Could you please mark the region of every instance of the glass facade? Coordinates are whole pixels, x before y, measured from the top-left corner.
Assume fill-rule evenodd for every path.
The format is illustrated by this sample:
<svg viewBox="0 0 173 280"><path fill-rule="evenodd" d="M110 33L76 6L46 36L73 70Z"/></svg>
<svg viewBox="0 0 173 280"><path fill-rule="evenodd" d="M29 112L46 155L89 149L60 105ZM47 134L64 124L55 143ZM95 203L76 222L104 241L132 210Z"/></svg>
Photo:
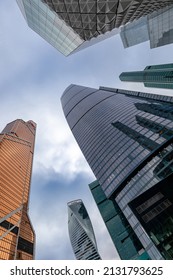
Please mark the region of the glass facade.
<svg viewBox="0 0 173 280"><path fill-rule="evenodd" d="M16 0L30 28L32 29L66 56L77 51L94 44L119 32L119 27L140 18L154 11L167 6L173 3L173 0L165 0L164 2L161 0L136 0L135 2L131 0L124 1L112 0L103 1L97 0L50 0Z"/></svg>
<svg viewBox="0 0 173 280"><path fill-rule="evenodd" d="M166 45L172 43L173 43L173 6L172 6L164 8L162 11L155 12L149 16L148 24L150 41L150 47L153 48L154 48Z"/></svg>
<svg viewBox="0 0 173 280"><path fill-rule="evenodd" d="M136 20L135 20L132 22L121 27L120 34L120 35L124 48L127 48L144 42L149 40L149 37L147 16L146 16Z"/></svg>
<svg viewBox="0 0 173 280"><path fill-rule="evenodd" d="M4 129L0 135L0 159L1 163L0 168L0 259L7 260L17 259L24 260L30 260L34 258L34 254L35 234L28 215L28 203L29 197L32 166L34 148L34 144L36 124L32 121L25 122L21 120L17 120L8 124Z"/></svg>
<svg viewBox="0 0 173 280"><path fill-rule="evenodd" d="M144 70L144 71L123 72L119 77L121 81L136 82L143 82L145 87L165 88L169 89L173 89L173 64L164 64L162 65L157 65L147 66Z"/></svg>
<svg viewBox="0 0 173 280"><path fill-rule="evenodd" d="M118 206L118 204L113 200L108 199L104 193L98 181L97 180L88 185L97 205L101 215L104 221L113 242L119 254L120 258L125 260L132 259L150 259L143 247L127 220Z"/></svg>
<svg viewBox="0 0 173 280"><path fill-rule="evenodd" d="M143 16L141 19L138 19L133 22L130 22L124 26L121 27L120 34L123 45L125 48L136 45L138 44L149 40L150 42L150 48L155 48L169 44L173 43L173 5L171 5L166 7L162 7L158 10ZM172 3L169 4L173 4L173 1Z"/></svg>
<svg viewBox="0 0 173 280"><path fill-rule="evenodd" d="M69 235L74 253L76 257L76 259L81 260L99 260L100 258L97 248L95 237L92 225L89 217L85 207L81 199L73 201L72 201L68 203L68 225Z"/></svg>
<svg viewBox="0 0 173 280"><path fill-rule="evenodd" d="M133 211L148 234L153 241L155 245L164 257L166 259L173 259L173 196L172 183L173 175L170 175L165 179L160 182L150 189L132 201L131 200L130 206Z"/></svg>
<svg viewBox="0 0 173 280"><path fill-rule="evenodd" d="M44 3L40 0L16 0L22 12L25 16L28 26L32 29L47 41L54 47L60 51L60 52L66 56L68 55L81 44L84 40L80 38L78 34L70 27L52 10Z"/></svg>
<svg viewBox="0 0 173 280"><path fill-rule="evenodd" d="M146 232L129 205L132 200L149 189L172 173L173 137L172 135L173 127L172 119L173 115L173 97L162 95L164 96L118 89L114 89L101 87L100 90L81 86L71 85L65 91L61 98L62 105L66 119L74 136L100 185L107 198L114 200L128 222L147 253L151 259L163 259L165 258L155 245L153 241Z"/></svg>

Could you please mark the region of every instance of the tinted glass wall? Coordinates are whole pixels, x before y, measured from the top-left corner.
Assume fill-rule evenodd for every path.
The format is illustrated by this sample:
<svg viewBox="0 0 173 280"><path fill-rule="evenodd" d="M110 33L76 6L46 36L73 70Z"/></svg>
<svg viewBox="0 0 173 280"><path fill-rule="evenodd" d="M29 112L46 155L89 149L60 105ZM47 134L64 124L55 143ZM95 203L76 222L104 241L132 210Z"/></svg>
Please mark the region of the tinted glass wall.
<svg viewBox="0 0 173 280"><path fill-rule="evenodd" d="M82 201L83 200L76 200L68 203L68 225L69 235L71 243L76 259L81 260L99 260L100 258L99 254L98 254L96 242L94 233L92 225L89 217L85 207Z"/></svg>
<svg viewBox="0 0 173 280"><path fill-rule="evenodd" d="M34 147L35 131L36 127L35 123L31 121L25 122L21 120L16 120L16 121L9 123L5 128L0 135L0 213L0 259L24 259L28 260L34 258L34 251L35 235L28 214L28 206L30 187Z"/></svg>
<svg viewBox="0 0 173 280"><path fill-rule="evenodd" d="M135 215L129 205L134 198L143 193L168 176L173 173L173 162L172 158L173 152L173 125L172 121L173 117L173 110L172 97L117 89L105 88L95 89L72 85L67 88L62 97L62 104L65 115L69 125L84 155L96 177L105 195L109 198L114 199L121 210L140 241L143 247L147 252L151 259L160 259L164 258L152 240L148 235Z"/></svg>
<svg viewBox="0 0 173 280"><path fill-rule="evenodd" d="M149 259L149 257L130 225L116 202L111 200L106 197L98 181L97 180L88 185L94 198L98 208L107 228L111 238L118 252L121 259Z"/></svg>

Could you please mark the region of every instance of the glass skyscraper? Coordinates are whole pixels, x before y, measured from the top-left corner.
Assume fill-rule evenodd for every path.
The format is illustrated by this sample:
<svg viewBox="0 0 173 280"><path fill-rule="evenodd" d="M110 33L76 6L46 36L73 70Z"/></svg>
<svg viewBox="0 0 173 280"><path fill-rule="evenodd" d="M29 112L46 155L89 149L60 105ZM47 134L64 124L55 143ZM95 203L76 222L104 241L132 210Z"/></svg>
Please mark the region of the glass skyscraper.
<svg viewBox="0 0 173 280"><path fill-rule="evenodd" d="M119 33L119 27L124 25L132 21L140 18L154 11L168 6L173 3L173 0L134 0L136 1L130 0L106 0L102 1L98 0L51 0L16 0L29 27L32 29L62 53L67 56L68 55L96 43L113 35Z"/></svg>
<svg viewBox="0 0 173 280"><path fill-rule="evenodd" d="M35 136L36 124L32 121L25 122L22 120L16 120L6 125L0 136L0 213L0 259L7 260L19 259L20 260L30 260L34 258L35 235L28 213L28 208L31 178Z"/></svg>
<svg viewBox="0 0 173 280"><path fill-rule="evenodd" d="M145 87L163 88L172 89L173 89L173 64L164 64L160 65L156 65L148 66L143 71L123 72L119 77L121 81L132 82L143 82Z"/></svg>
<svg viewBox="0 0 173 280"><path fill-rule="evenodd" d="M150 259L144 248L139 240L128 222L125 218L121 210L118 206L114 201L107 198L98 181L97 180L88 185L91 191L91 192L106 226L112 240L121 259L128 260L128 259L145 260Z"/></svg>
<svg viewBox="0 0 173 280"><path fill-rule="evenodd" d="M127 48L141 43L145 42L149 40L148 23L148 16L144 16L144 17L129 23L122 27L121 28L120 35L124 48Z"/></svg>
<svg viewBox="0 0 173 280"><path fill-rule="evenodd" d="M72 132L102 189L106 197L112 200L119 210L124 220L129 223L129 233L134 232L146 253L150 259L173 259L173 214L172 209L173 201L172 197L173 193L170 183L173 176L173 97L156 95L147 93L101 87L100 89L89 88L75 85L70 85L64 92L61 98L62 105L65 116ZM123 247L123 235L120 240ZM140 255L140 248L137 254ZM163 188L166 183L167 188Z"/></svg>
<svg viewBox="0 0 173 280"><path fill-rule="evenodd" d="M155 11L132 22L130 22L124 26L121 27L120 34L123 45L125 48L136 45L138 44L149 40L150 44L150 48L155 48L169 44L173 43L173 5L171 5Z"/></svg>
<svg viewBox="0 0 173 280"><path fill-rule="evenodd" d="M68 203L68 225L69 235L71 242L72 247L77 260L100 260L100 257L97 248L96 240L91 222L85 207L82 201L83 200L77 199L79 200L75 200Z"/></svg>

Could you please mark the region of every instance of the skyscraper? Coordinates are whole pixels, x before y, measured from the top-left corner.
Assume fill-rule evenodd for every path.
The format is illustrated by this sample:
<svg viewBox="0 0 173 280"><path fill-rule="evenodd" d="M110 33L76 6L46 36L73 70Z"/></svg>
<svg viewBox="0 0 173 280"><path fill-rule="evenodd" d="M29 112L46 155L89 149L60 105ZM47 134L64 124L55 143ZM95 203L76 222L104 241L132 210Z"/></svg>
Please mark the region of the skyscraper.
<svg viewBox="0 0 173 280"><path fill-rule="evenodd" d="M160 65L156 65L148 66L143 71L123 72L119 77L121 81L134 82L143 82L145 87L165 88L169 89L173 89L173 64L164 64Z"/></svg>
<svg viewBox="0 0 173 280"><path fill-rule="evenodd" d="M118 206L114 201L107 198L98 181L97 180L88 185L91 191L91 192L106 226L112 240L121 259L129 260L127 259L145 260L150 259L144 248L139 240L128 222L125 218L121 210Z"/></svg>
<svg viewBox="0 0 173 280"><path fill-rule="evenodd" d="M173 0L164 0L166 1L158 0L106 0L80 0L82 1L74 0L16 0L27 22L28 26L32 29L66 56L76 51L80 50L115 34L119 33L119 27L125 24L148 14L154 11L167 6L173 3Z"/></svg>
<svg viewBox="0 0 173 280"><path fill-rule="evenodd" d="M28 208L30 187L31 179L34 145L36 125L32 120L25 122L19 119L8 124L4 129L0 135L0 213L0 259L8 260L17 259L21 259L30 260L34 258L35 235L28 213Z"/></svg>
<svg viewBox="0 0 173 280"><path fill-rule="evenodd" d="M173 43L173 5L169 5L169 6L163 8L155 11L132 22L130 22L124 26L121 27L120 34L123 45L125 48L136 45L143 42L149 41L150 43L150 48L155 48L169 44Z"/></svg>
<svg viewBox="0 0 173 280"><path fill-rule="evenodd" d="M99 260L100 258L97 248L96 240L91 222L85 207L81 199L78 200L75 200L68 203L68 223L69 235L71 242L72 247L77 260Z"/></svg>
<svg viewBox="0 0 173 280"><path fill-rule="evenodd" d="M114 204L121 210L121 215L129 225L139 240L145 251L151 259L173 259L173 191L170 183L173 176L173 97L156 95L147 93L101 87L99 90L82 86L70 85L62 95L61 100L65 116L72 132L102 189L107 198L113 200ZM121 242L123 246L123 236Z"/></svg>
<svg viewBox="0 0 173 280"><path fill-rule="evenodd" d="M144 16L144 17L129 23L124 26L121 27L120 34L121 40L125 49L126 48L145 42L149 40L148 21L148 16Z"/></svg>

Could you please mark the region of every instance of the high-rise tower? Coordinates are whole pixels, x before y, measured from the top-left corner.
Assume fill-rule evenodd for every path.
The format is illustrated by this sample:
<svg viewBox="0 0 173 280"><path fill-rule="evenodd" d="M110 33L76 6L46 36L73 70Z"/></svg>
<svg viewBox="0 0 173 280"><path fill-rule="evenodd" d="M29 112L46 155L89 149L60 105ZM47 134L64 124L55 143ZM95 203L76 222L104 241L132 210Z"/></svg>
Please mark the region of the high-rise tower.
<svg viewBox="0 0 173 280"><path fill-rule="evenodd" d="M98 181L97 180L88 185L91 191L91 192L106 226L112 240L121 259L127 260L131 259L140 260L146 260L150 259L144 248L126 219L124 217L123 213L119 207L114 201L107 198Z"/></svg>
<svg viewBox="0 0 173 280"><path fill-rule="evenodd" d="M101 87L99 90L82 86L70 85L63 94L61 100L65 116L72 132L102 189L107 198L113 200L114 203L121 212L121 219L125 219L125 223L129 228L129 232L133 231L141 243L143 248L151 259L173 259L173 190L171 186L171 182L173 174L173 97L156 95L147 93ZM119 240L121 242L122 248L126 244L125 240L129 237L128 233L124 232ZM126 250L131 249L127 246Z"/></svg>
<svg viewBox="0 0 173 280"><path fill-rule="evenodd" d="M96 240L91 222L85 207L81 199L78 200L75 200L68 203L68 224L69 234L73 250L77 260L99 260L100 258L97 248Z"/></svg>
<svg viewBox="0 0 173 280"><path fill-rule="evenodd" d="M143 42L148 41L150 42L150 48L155 48L169 44L173 43L173 5L169 5L146 15L137 20L130 22L124 26L121 27L120 34L123 45L125 48L136 45Z"/></svg>
<svg viewBox="0 0 173 280"><path fill-rule="evenodd" d="M21 0L16 0L27 22L28 26L32 29L66 56L76 51L80 50L115 34L119 33L119 27L127 24L127 23L140 18L156 10L166 7L171 4L173 4L173 0L124 0L79 0Z"/></svg>
<svg viewBox="0 0 173 280"><path fill-rule="evenodd" d="M34 145L36 125L33 121L29 121L25 122L19 119L8 124L4 129L0 135L0 259L8 260L17 259L21 259L29 260L34 258L34 254L35 234L28 215L28 208L30 187L31 179Z"/></svg>
<svg viewBox="0 0 173 280"><path fill-rule="evenodd" d="M148 66L143 71L123 72L119 77L121 81L132 82L143 82L145 87L163 88L172 89L173 89L173 64L164 64L160 65L156 65Z"/></svg>

